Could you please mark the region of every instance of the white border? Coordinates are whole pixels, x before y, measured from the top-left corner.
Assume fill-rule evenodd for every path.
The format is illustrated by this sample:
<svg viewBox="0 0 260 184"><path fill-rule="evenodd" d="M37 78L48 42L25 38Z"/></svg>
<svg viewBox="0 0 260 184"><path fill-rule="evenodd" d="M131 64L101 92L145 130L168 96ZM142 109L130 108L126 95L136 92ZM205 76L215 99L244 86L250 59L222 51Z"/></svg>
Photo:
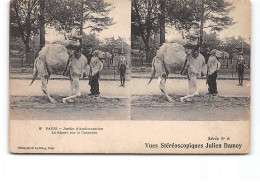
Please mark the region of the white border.
<svg viewBox="0 0 260 184"><path fill-rule="evenodd" d="M0 124L2 136L0 142L1 157L0 164L0 179L1 183L25 183L29 184L52 183L118 183L125 184L129 183L133 184L140 183L200 183L222 183L233 183L240 184L260 183L260 146L259 142L260 138L260 109L257 105L260 101L259 78L260 80L260 60L259 56L260 48L260 0L252 0L252 63L251 67L252 75L252 98L251 151L250 155L238 155L228 156L224 155L214 156L130 156L121 155L119 156L95 155L13 155L8 152L8 77L9 73L8 68L8 9L9 0L1 0L0 4L1 46L0 44L1 68L0 77L2 89L0 90L1 104L1 120ZM243 11L240 15L243 16Z"/></svg>

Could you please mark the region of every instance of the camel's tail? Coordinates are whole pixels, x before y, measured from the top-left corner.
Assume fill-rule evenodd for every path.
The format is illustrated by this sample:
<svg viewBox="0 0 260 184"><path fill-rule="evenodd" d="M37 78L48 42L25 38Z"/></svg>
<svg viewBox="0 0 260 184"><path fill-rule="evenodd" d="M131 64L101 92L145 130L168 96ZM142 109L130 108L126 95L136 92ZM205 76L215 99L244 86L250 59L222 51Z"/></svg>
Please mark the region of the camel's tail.
<svg viewBox="0 0 260 184"><path fill-rule="evenodd" d="M37 58L34 63L33 76L32 80L29 86L31 86L36 79L38 75L37 62Z"/></svg>
<svg viewBox="0 0 260 184"><path fill-rule="evenodd" d="M33 76L33 78L29 86L31 86L36 79L38 75L38 70L37 65L38 59L41 60L43 59L45 62L45 64L47 64L46 61L46 55L48 51L49 48L47 44L46 46L43 47L39 53L39 55L36 59L34 63ZM47 70L49 74L50 74L48 70L48 67Z"/></svg>
<svg viewBox="0 0 260 184"><path fill-rule="evenodd" d="M155 57L152 62L151 76L149 81L147 85L149 85L155 76L156 71L154 63L155 61Z"/></svg>

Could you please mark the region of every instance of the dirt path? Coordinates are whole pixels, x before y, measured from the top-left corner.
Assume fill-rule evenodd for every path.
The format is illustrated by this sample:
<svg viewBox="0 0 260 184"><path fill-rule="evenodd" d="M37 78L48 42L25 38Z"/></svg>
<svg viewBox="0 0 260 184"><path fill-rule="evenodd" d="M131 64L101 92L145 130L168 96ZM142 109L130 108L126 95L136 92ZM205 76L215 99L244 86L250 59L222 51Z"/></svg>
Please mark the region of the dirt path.
<svg viewBox="0 0 260 184"><path fill-rule="evenodd" d="M221 96L214 97L207 95L201 95L197 97L193 98L192 102L186 102L182 103L179 101L180 95L169 94L175 101L174 103L170 103L166 102L164 97L160 95L152 95L148 96L138 95L133 96L131 100L131 116L133 120L165 120L172 121L176 120L185 121L210 121L225 120L229 121L240 120L248 120L250 116L249 113L250 99L247 97L219 97Z"/></svg>
<svg viewBox="0 0 260 184"><path fill-rule="evenodd" d="M106 98L104 97L100 98L98 102L90 97L86 96L82 96L76 99L74 103L62 104L62 96L56 96L55 94L54 98L59 102L55 104L47 103L47 98L43 96L35 96L31 97L23 96L13 96L10 98L11 102L10 107L10 119L29 120L90 120L130 120L130 115L129 100L125 98Z"/></svg>

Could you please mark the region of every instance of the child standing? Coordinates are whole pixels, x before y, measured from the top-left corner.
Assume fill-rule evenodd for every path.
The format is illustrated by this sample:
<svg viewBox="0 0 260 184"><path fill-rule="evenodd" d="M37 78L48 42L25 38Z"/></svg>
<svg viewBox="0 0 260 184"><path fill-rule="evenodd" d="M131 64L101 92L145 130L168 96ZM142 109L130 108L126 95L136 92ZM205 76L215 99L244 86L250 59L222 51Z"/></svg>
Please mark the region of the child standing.
<svg viewBox="0 0 260 184"><path fill-rule="evenodd" d="M120 58L118 66L118 70L120 74L120 79L121 83L119 87L125 87L125 77L127 65L127 60L126 60L124 55L122 54L121 58Z"/></svg>
<svg viewBox="0 0 260 184"><path fill-rule="evenodd" d="M99 73L103 68L103 64L97 56L97 53L94 52L93 58L92 56L89 66L90 66L90 69L89 84L91 88L90 91L91 92L90 95L95 95L93 96L98 97L100 93L99 88L99 81L98 81L100 76Z"/></svg>
<svg viewBox="0 0 260 184"><path fill-rule="evenodd" d="M217 81L216 83L217 76L217 72L220 68L221 66L221 62L220 64L219 60L222 56L221 52L216 52L216 54L215 55L211 55L208 60L207 67L208 65L208 77L207 81L209 88L208 87L209 94L213 94L211 95L216 96L218 92L217 89Z"/></svg>
<svg viewBox="0 0 260 184"><path fill-rule="evenodd" d="M243 53L241 53L243 52L239 53L239 56L237 62L236 67L238 74L238 78L239 82L237 86L243 86L243 78L245 66L245 61L243 57Z"/></svg>

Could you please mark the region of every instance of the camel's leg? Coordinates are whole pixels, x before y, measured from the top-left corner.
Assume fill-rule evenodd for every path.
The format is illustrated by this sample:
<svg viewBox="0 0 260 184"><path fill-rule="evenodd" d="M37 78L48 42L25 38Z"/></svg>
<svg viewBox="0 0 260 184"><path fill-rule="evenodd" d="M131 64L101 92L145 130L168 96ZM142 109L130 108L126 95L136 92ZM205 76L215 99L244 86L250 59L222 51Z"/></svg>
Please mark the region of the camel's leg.
<svg viewBox="0 0 260 184"><path fill-rule="evenodd" d="M180 98L180 101L183 102L186 100L187 100L195 96L198 96L199 94L197 84L197 77L195 76L188 76L189 88L189 95L187 95L183 97Z"/></svg>
<svg viewBox="0 0 260 184"><path fill-rule="evenodd" d="M180 98L180 101L183 102L186 100L188 101L189 99L195 96L196 96L195 92L194 94L187 95L183 97Z"/></svg>
<svg viewBox="0 0 260 184"><path fill-rule="evenodd" d="M159 78L159 85L160 89L165 96L167 100L167 101L171 102L175 102L174 101L167 93L165 89L166 78L166 74L162 74L164 75L159 76L158 80Z"/></svg>
<svg viewBox="0 0 260 184"><path fill-rule="evenodd" d="M44 76L46 77L41 77L42 85L41 87L43 92L44 92L47 97L51 103L56 103L57 101L49 95L48 91L47 91L48 77L49 76Z"/></svg>
<svg viewBox="0 0 260 184"><path fill-rule="evenodd" d="M73 74L75 75L71 76L70 83L71 81L71 91L70 96L62 99L63 103L67 103L67 101L72 102L74 101L72 100L78 97L82 95L81 94L79 88L79 81L80 75Z"/></svg>
<svg viewBox="0 0 260 184"><path fill-rule="evenodd" d="M42 90L47 97L50 102L52 103L56 103L56 100L51 97L48 92L47 89L48 80L50 76L50 72L48 68L48 65L47 65L45 56L39 56L36 64L38 66L36 66L38 70L39 74L40 78L41 76L42 87L41 85Z"/></svg>
<svg viewBox="0 0 260 184"><path fill-rule="evenodd" d="M70 88L71 86L70 93L69 97L70 97L74 96L73 91L73 81L71 77L70 78L70 86L71 84ZM75 99L71 98L67 100L65 100L65 102L62 103L66 103L66 101L71 103L75 102L74 101L74 100Z"/></svg>

